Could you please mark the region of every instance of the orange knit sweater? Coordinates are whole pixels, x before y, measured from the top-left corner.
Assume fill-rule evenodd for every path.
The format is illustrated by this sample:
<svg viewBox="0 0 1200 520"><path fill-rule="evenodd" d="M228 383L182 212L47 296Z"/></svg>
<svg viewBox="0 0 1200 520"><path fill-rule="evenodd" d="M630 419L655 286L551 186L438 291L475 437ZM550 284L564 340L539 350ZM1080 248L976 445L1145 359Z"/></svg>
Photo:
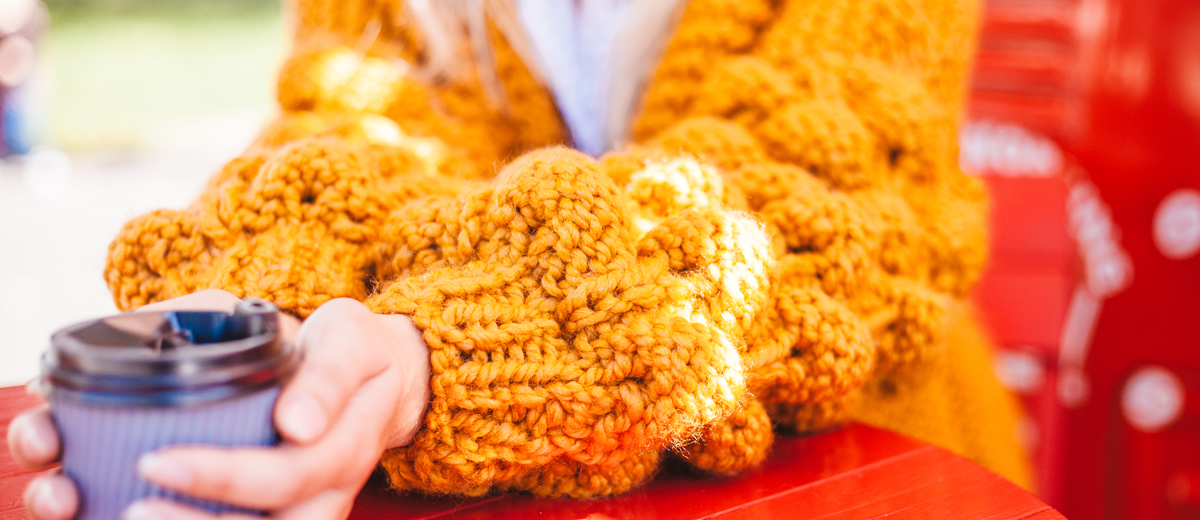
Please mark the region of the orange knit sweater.
<svg viewBox="0 0 1200 520"><path fill-rule="evenodd" d="M978 7L970 0L691 0L648 86L632 132L637 143L595 160L556 145L569 141L551 98L494 28L492 36L504 104L491 100L470 69L444 84L421 81L413 65L422 61L423 37L407 19L403 0L298 1L295 51L279 75L280 116L241 157L228 164L189 209L157 211L129 222L110 248L106 280L123 310L212 287L267 298L302 318L333 297L360 298L375 312L409 314L422 331L431 355L433 400L414 443L384 454L382 463L398 488L474 495L501 488L580 497L618 493L647 479L669 453L707 471L730 475L767 457L775 425L803 433L828 428L853 418L911 434L974 458L1023 484L1030 476L1013 437L1016 407L990 376L986 343L961 303L985 261L985 196L980 184L957 169L955 137Z"/></svg>

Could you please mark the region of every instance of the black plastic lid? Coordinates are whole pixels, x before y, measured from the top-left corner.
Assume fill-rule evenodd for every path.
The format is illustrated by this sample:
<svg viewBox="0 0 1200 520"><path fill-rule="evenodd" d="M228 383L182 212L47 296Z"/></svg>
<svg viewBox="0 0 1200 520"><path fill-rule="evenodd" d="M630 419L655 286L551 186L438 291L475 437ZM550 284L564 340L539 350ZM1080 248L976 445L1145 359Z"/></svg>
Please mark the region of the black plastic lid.
<svg viewBox="0 0 1200 520"><path fill-rule="evenodd" d="M86 402L131 405L175 405L205 402L242 395L280 384L295 371L298 359L294 348L279 335L278 308L267 301L250 298L239 303L233 313L198 311L142 312L122 314L69 326L51 335L50 349L42 358L42 382L53 395Z"/></svg>

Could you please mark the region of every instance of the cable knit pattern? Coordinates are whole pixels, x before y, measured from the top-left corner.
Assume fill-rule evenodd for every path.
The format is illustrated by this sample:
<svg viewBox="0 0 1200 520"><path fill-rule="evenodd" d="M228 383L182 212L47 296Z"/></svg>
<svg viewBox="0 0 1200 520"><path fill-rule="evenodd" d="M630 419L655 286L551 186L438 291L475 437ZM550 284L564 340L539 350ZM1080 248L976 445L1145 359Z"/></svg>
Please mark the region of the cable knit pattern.
<svg viewBox="0 0 1200 520"><path fill-rule="evenodd" d="M641 452L663 449L699 434L701 427L727 416L744 396L745 380L739 354L747 321L766 286L768 253L765 234L750 219L720 212L690 213L686 206L635 243L630 213L615 185L601 175L593 160L564 149L530 153L505 167L493 185L437 202L426 201L393 214L396 235L381 242L401 245L388 258L424 259L414 275L398 278L366 302L376 312L409 314L423 331L432 356L434 401L426 416L426 427L411 446L389 452L384 465L403 485L436 491L483 492L490 485L547 487L543 479L521 479L537 466L564 464L603 474L565 492L586 495L616 493L640 480L606 474Z"/></svg>
<svg viewBox="0 0 1200 520"><path fill-rule="evenodd" d="M418 78L424 40L407 18L402 0L298 1L297 48L280 73L279 100L284 113L184 211L158 211L129 222L110 248L106 278L122 310L212 287L270 299L303 318L328 299L344 296L363 300L375 312L408 314L421 329L430 351L433 399L414 443L383 454L382 463L397 488L471 495L507 488L554 496L590 497L622 492L652 476L663 457L674 454L698 469L728 476L768 457L774 424L803 433L825 430L856 416L946 445L1022 480L1027 478L1008 434L962 432L1011 428L1008 415L978 417L975 424L916 425L896 410L912 408L908 399L971 401L969 393L938 393L901 382L944 377L947 335L964 318L949 312L974 284L986 257L984 191L957 169L954 139L977 7L971 1L931 0L691 0L647 86L630 145L596 160L553 146L566 138L552 100L494 28L490 33L506 105L487 98L474 69L438 84ZM982 341L961 356L987 360Z"/></svg>

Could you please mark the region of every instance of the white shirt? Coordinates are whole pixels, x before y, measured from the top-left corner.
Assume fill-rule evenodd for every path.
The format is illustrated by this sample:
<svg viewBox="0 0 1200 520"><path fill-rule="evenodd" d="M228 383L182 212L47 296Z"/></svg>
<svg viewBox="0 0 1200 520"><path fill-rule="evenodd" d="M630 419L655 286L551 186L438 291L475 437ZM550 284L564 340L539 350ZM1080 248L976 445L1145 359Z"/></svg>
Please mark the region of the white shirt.
<svg viewBox="0 0 1200 520"><path fill-rule="evenodd" d="M625 143L634 105L639 99L642 84L654 66L684 1L679 0L515 0L517 14L540 60L540 66L578 149L594 156Z"/></svg>

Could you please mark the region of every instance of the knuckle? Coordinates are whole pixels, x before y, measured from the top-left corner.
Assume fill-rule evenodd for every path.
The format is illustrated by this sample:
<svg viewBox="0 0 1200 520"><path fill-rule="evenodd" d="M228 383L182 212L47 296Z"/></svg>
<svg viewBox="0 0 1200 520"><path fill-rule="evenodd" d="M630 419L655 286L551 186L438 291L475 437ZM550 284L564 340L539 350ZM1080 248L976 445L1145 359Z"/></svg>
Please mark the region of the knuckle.
<svg viewBox="0 0 1200 520"><path fill-rule="evenodd" d="M30 518L37 520L54 520L67 517L70 513L66 510L75 507L69 504L46 502L55 494L51 491L55 481L56 475L41 475L30 482L25 489L22 499L24 507Z"/></svg>
<svg viewBox="0 0 1200 520"><path fill-rule="evenodd" d="M13 419L9 426L6 439L12 459L25 469L38 469L47 464L56 456L57 446L56 439L47 438L47 431L53 432L52 427L47 427L38 423L49 419L41 417L40 412L27 412Z"/></svg>

